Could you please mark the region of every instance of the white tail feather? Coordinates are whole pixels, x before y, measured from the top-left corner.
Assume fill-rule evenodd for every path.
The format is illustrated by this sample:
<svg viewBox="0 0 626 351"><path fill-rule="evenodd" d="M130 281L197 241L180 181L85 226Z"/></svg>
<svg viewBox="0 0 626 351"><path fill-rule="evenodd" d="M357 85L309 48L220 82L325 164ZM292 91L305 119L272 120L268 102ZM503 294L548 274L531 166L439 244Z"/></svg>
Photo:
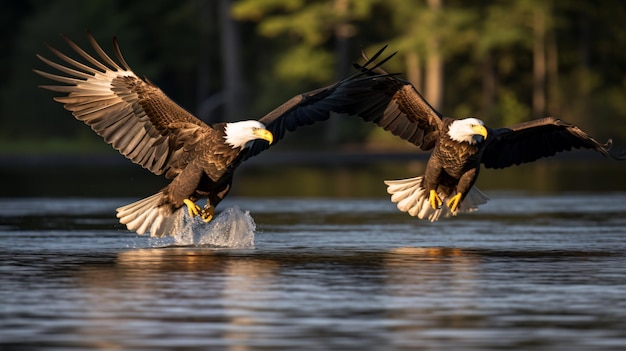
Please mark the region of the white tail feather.
<svg viewBox="0 0 626 351"><path fill-rule="evenodd" d="M125 224L128 229L141 235L149 232L152 237L161 237L170 234L173 227L178 217L176 214L179 211L171 212L168 207L159 206L162 192L153 195L133 203L117 208L117 216L120 220L120 223Z"/></svg>
<svg viewBox="0 0 626 351"><path fill-rule="evenodd" d="M455 212L451 212L449 208L444 205L437 209L432 208L429 201L429 193L423 186L423 176L398 180L388 180L384 182L387 186L387 191L391 196L391 201L397 203L397 208L401 211L406 212L410 215L422 219L426 218L432 222L436 221L442 217L447 217L463 212L471 212L477 210L478 206L487 202L488 198L477 187L472 187L463 201ZM446 194L438 193L445 205L446 202Z"/></svg>

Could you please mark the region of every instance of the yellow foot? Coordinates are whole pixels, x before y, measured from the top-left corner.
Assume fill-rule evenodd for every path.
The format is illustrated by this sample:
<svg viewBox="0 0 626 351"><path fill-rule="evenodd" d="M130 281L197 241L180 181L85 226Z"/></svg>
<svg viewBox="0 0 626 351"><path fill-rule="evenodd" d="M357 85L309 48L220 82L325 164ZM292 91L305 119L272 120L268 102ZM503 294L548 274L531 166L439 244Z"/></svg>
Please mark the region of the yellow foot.
<svg viewBox="0 0 626 351"><path fill-rule="evenodd" d="M435 190L430 190L430 194L429 201L430 204L433 209L440 209L443 203L439 196L438 195Z"/></svg>
<svg viewBox="0 0 626 351"><path fill-rule="evenodd" d="M454 213L457 209L461 201L462 194L459 192L449 200L448 199L447 206L449 207L450 211Z"/></svg>
<svg viewBox="0 0 626 351"><path fill-rule="evenodd" d="M190 218L198 215L202 213L203 212L199 206L189 199L184 199L183 201L186 206L187 206Z"/></svg>
<svg viewBox="0 0 626 351"><path fill-rule="evenodd" d="M204 208L201 213L201 216L204 222L207 222L211 221L214 215L215 211L215 207L211 206Z"/></svg>

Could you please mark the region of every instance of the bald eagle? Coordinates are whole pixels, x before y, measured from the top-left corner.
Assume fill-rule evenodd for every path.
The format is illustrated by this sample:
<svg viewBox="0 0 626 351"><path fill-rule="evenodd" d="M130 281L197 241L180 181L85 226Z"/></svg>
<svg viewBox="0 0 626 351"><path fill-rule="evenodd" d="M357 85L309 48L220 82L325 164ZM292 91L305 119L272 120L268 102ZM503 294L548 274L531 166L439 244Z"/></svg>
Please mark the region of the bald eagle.
<svg viewBox="0 0 626 351"><path fill-rule="evenodd" d="M346 82L369 81L370 77L359 72L333 85L295 96L260 119L228 123L206 124L178 105L153 83L136 75L125 61L115 38L113 44L117 61L108 56L91 34L87 33L89 41L99 59L89 54L68 38L63 36L68 45L85 61L79 61L48 45L49 50L65 63L59 64L37 54L38 59L62 73L56 74L35 70L39 75L66 85L41 85L42 88L66 94L53 99L72 112L75 118L87 124L109 144L129 159L157 175L163 175L172 181L154 195L117 209L117 217L127 228L140 234L148 232L154 237L170 234L177 217L175 213L185 205L192 216L199 215L207 222L213 217L215 208L230 191L234 172L242 162L266 149L284 136L285 132L329 118L331 113L339 110L346 102L348 95L343 87ZM208 199L203 209L195 202L203 197Z"/></svg>
<svg viewBox="0 0 626 351"><path fill-rule="evenodd" d="M481 167L498 169L535 161L540 158L552 156L560 152L575 149L590 149L617 160L626 160L626 153L616 154L611 151L612 139L602 144L574 125L553 117L538 119L504 128L493 129L486 126L483 121L477 118L458 119L445 117L434 109L419 93L411 83L386 72L379 67L369 71L356 64L364 73L372 76L383 73L372 78L376 83L360 85L349 82L345 88L353 95L358 97L343 107L346 113L359 116L366 121L372 122L399 137L410 142L423 151L433 150L427 163L424 175L407 179L385 181L391 200L397 204L398 209L418 218L436 221L440 218L476 210L478 206L487 202L488 198L474 186ZM380 55L384 48L375 55Z"/></svg>

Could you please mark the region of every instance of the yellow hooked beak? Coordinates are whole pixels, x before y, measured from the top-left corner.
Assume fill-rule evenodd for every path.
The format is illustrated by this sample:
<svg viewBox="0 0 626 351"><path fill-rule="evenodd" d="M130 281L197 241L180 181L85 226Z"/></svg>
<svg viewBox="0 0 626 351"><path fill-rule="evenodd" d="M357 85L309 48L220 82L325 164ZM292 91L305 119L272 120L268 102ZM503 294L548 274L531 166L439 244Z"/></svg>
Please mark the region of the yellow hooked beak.
<svg viewBox="0 0 626 351"><path fill-rule="evenodd" d="M478 135L480 135L485 139L486 139L488 134L487 129L482 125L474 125L470 128Z"/></svg>
<svg viewBox="0 0 626 351"><path fill-rule="evenodd" d="M269 131L265 129L262 129L258 128L260 129L255 129L253 132L254 136L258 138L258 139L262 139L268 141L270 145L271 144L272 144L274 137L273 139L273 134Z"/></svg>

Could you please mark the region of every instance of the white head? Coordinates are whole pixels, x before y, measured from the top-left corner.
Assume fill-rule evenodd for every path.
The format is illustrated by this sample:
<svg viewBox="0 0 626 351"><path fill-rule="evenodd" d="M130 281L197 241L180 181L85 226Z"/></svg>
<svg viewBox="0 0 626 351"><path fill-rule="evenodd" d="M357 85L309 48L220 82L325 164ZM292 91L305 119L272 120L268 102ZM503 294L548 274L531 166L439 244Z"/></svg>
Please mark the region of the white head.
<svg viewBox="0 0 626 351"><path fill-rule="evenodd" d="M266 140L271 144L273 141L273 136L271 132L267 130L263 124L255 120L250 120L238 122L227 123L225 127L225 141L233 148L246 148L250 142L259 139Z"/></svg>
<svg viewBox="0 0 626 351"><path fill-rule="evenodd" d="M476 118L464 118L466 119L457 120L453 121L450 125L448 133L451 139L460 142L467 142L471 144L475 144L484 140L487 136L487 130L484 125L483 121Z"/></svg>

